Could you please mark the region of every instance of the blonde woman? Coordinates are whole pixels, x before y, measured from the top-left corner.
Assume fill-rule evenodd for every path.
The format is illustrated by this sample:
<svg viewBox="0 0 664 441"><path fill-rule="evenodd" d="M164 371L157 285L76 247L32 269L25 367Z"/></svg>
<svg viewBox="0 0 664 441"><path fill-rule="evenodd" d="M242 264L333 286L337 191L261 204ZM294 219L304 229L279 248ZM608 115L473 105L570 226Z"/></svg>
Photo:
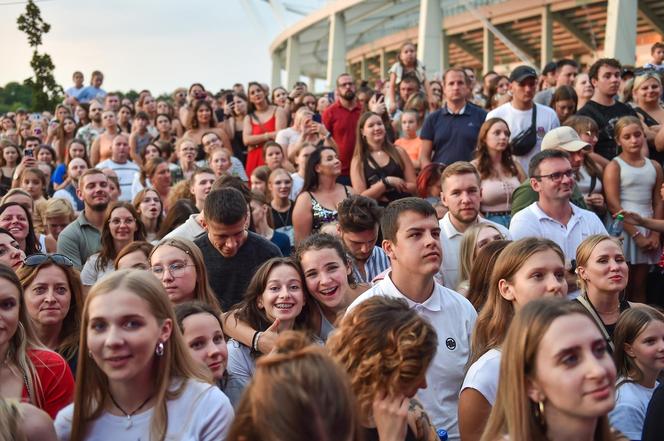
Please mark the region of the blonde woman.
<svg viewBox="0 0 664 441"><path fill-rule="evenodd" d="M478 253L484 246L493 241L504 240L503 234L493 226L486 223L477 223L470 227L464 232L460 247L460 253L459 257L460 263L459 284L456 291L464 295L468 292L469 284L472 268Z"/></svg>
<svg viewBox="0 0 664 441"><path fill-rule="evenodd" d="M481 441L509 440L514 441L576 440L581 441L614 441L626 439L611 431L607 416L615 403L614 382L616 378L616 369L607 350L607 344L592 320L575 304L565 299L539 299L529 303L514 318L503 343L497 398Z"/></svg>
<svg viewBox="0 0 664 441"><path fill-rule="evenodd" d="M163 441L169 439L223 440L234 415L227 397L214 385L209 372L193 360L178 328L172 307L159 281L147 272L134 270L120 270L95 285L88 295L83 309L80 345L85 356L79 362L75 401L58 414L55 423L58 438L79 441L86 439L146 439Z"/></svg>
<svg viewBox="0 0 664 441"><path fill-rule="evenodd" d="M553 242L547 239L527 238L509 244L497 258L492 275L487 299L478 316L472 336L469 366L461 390L459 401L459 423L460 433L463 440L479 440L492 407L495 406L497 388L499 387L498 370L503 354L502 347L508 328L516 313L533 300L546 297L564 297L567 293L567 284L565 278L565 260L561 249Z"/></svg>

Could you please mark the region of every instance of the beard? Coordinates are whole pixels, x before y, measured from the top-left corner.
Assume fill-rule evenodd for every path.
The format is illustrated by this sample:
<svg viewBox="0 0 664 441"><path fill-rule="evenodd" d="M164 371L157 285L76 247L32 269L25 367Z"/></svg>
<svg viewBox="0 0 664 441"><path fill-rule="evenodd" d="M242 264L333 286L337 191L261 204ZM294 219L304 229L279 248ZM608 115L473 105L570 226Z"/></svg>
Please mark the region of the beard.
<svg viewBox="0 0 664 441"><path fill-rule="evenodd" d="M340 95L346 100L351 101L356 97L356 93L354 91L350 90L345 93L346 94Z"/></svg>
<svg viewBox="0 0 664 441"><path fill-rule="evenodd" d="M86 204L92 211L99 212L104 212L107 208L109 204L109 201L108 201L104 203L92 204Z"/></svg>

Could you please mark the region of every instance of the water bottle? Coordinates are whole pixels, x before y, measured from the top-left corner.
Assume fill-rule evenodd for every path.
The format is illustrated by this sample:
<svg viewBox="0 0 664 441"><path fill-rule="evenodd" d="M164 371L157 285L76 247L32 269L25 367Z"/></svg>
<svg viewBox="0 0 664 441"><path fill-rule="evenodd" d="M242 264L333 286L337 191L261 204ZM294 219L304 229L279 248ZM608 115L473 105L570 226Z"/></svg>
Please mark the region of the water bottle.
<svg viewBox="0 0 664 441"><path fill-rule="evenodd" d="M436 432L440 441L447 441L448 439L448 434L446 430L444 429L438 429Z"/></svg>
<svg viewBox="0 0 664 441"><path fill-rule="evenodd" d="M623 231L624 217L622 214L618 214L610 226L608 231L609 235L615 237L619 237L622 235Z"/></svg>

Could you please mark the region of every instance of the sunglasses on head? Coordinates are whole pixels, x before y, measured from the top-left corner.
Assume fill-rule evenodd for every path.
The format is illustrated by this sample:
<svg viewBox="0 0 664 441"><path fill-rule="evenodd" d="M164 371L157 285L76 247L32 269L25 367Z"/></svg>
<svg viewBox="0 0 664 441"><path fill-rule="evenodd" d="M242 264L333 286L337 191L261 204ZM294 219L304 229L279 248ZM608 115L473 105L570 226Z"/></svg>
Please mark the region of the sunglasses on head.
<svg viewBox="0 0 664 441"><path fill-rule="evenodd" d="M39 253L28 256L24 261L24 265L32 267L40 265L50 260L57 265L67 267L73 267L73 261L65 255L59 254L45 254Z"/></svg>

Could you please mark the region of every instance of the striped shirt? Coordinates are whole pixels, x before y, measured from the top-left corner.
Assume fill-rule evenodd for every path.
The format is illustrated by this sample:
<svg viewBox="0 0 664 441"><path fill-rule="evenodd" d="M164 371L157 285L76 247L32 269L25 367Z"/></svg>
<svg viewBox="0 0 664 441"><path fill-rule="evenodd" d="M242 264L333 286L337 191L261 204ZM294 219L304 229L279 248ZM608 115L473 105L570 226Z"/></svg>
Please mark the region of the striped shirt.
<svg viewBox="0 0 664 441"><path fill-rule="evenodd" d="M365 275L363 276L355 259L349 255L352 266L353 276L356 282L361 283L370 283L378 275L390 267L389 259L382 248L375 246L368 260L364 264Z"/></svg>

